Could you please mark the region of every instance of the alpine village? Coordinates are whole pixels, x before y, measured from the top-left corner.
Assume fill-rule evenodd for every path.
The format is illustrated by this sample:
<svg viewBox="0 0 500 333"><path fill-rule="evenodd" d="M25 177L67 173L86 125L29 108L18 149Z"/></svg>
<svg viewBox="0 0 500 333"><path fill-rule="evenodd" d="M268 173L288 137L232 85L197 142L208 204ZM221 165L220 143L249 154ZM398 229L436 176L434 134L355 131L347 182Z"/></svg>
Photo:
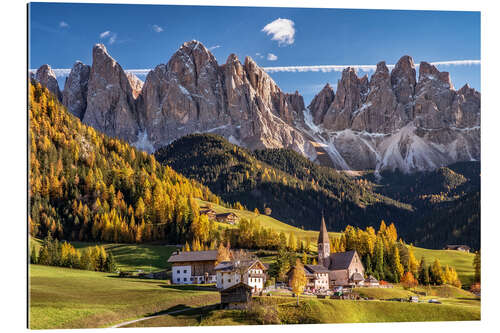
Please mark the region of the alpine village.
<svg viewBox="0 0 500 333"><path fill-rule="evenodd" d="M63 328L246 325L428 321L459 321L480 320L480 160L456 152L454 159L444 157L430 166L425 164L399 165L364 166L357 158L365 152L341 150L347 169L331 158L330 148L316 144L327 131L338 104L337 95L361 104L360 87L389 87L387 93L396 106L410 102L422 114L430 102L441 107L445 101L431 101L446 92L450 97L448 110L463 113L472 129L480 110L479 93L467 86L455 91L448 74L422 61L417 78L413 58L404 55L390 72L382 60L373 76L360 78L349 68L344 70L336 92L327 84L306 108L301 95L283 93L269 76L248 56L243 63L233 54L220 66L203 43L192 41L184 43L168 62L151 71L144 83L132 74L126 73L101 43L93 46L91 66L76 61L61 91L49 64L29 73L29 123L29 326L34 329ZM449 132L476 154L474 130L454 130L463 125L447 122ZM396 141L399 155L414 149ZM376 120L378 108L374 101L369 111ZM209 107L216 104L222 111L216 116ZM391 88L391 81L413 86ZM324 129L324 133L313 132L313 122ZM420 127L412 118L407 124ZM230 109L236 104L241 112Z"/></svg>

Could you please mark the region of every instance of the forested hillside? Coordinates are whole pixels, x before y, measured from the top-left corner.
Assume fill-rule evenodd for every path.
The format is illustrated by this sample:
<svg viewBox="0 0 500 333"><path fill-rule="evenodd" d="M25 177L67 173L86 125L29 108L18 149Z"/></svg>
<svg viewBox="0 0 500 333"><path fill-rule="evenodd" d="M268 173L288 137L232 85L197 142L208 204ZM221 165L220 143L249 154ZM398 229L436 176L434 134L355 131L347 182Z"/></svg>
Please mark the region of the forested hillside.
<svg viewBox="0 0 500 333"><path fill-rule="evenodd" d="M158 150L155 155L158 161L170 166L187 177L196 179L207 186L227 202L243 202L249 210L270 211L273 217L295 226L318 230L323 213L329 230L343 230L348 224L360 226L378 225L382 219L395 222L401 230L412 210L411 205L403 204L373 192L369 183L363 180L354 180L331 168L319 167L298 154L288 150L275 149L271 150L252 152L232 144L219 136L208 134L194 134L182 138L165 147Z"/></svg>
<svg viewBox="0 0 500 333"><path fill-rule="evenodd" d="M273 217L295 226L317 230L323 213L328 229L333 231L342 230L348 225L360 227L377 226L381 220L394 222L404 239L419 245L439 249L447 243L465 243L475 249L479 248L479 174L480 166L478 162L459 163L430 172L422 172L409 175L386 172L380 177L368 172L356 177L350 177L331 168L319 166L293 151L284 149L270 149L250 151L232 144L218 135L206 134L194 134L182 138L158 150L155 155L158 160L190 178L197 179L226 201L244 203L249 210L268 211ZM453 221L445 216L453 216Z"/></svg>
<svg viewBox="0 0 500 333"><path fill-rule="evenodd" d="M49 232L54 237L60 239L88 241L139 242L161 239L177 243L192 239L198 230L193 225L199 225L198 208L193 197L220 204L220 199L206 187L179 174L167 166L162 166L153 156L134 148L125 142L105 136L91 127L82 124L79 119L69 114L51 93L39 84L30 83L29 90L29 233L36 237L45 237ZM204 236L208 238L208 231L203 229Z"/></svg>

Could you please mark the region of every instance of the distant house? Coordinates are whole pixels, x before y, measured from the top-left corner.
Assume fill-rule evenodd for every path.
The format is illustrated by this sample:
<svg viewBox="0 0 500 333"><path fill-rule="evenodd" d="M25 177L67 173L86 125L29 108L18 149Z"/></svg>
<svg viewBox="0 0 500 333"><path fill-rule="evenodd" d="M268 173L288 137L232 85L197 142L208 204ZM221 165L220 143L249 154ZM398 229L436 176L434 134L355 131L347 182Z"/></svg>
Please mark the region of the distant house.
<svg viewBox="0 0 500 333"><path fill-rule="evenodd" d="M374 277L371 274L369 277L365 279L363 285L369 287L379 286L380 285L378 280Z"/></svg>
<svg viewBox="0 0 500 333"><path fill-rule="evenodd" d="M257 259L250 259L246 260L242 260L221 262L215 267L216 277L216 285L219 290L224 290L232 286L242 282L250 287L253 293L257 293L263 290L265 284L267 267L259 260Z"/></svg>
<svg viewBox="0 0 500 333"><path fill-rule="evenodd" d="M446 250L453 250L467 252L467 253L470 252L470 247L466 245L447 245L443 248Z"/></svg>
<svg viewBox="0 0 500 333"><path fill-rule="evenodd" d="M238 216L235 214L231 212L227 213L224 213L216 214L215 219L219 222L223 222L231 224L235 224L238 220Z"/></svg>
<svg viewBox="0 0 500 333"><path fill-rule="evenodd" d="M175 284L211 283L215 283L216 281L215 263L217 258L217 250L211 250L207 251L184 251L182 252L178 251L174 252L168 260L169 263L172 263L172 283Z"/></svg>
<svg viewBox="0 0 500 333"><path fill-rule="evenodd" d="M233 285L227 288L220 291L221 300L221 304L223 308L236 309L240 309L244 307L247 303L251 301L252 293L252 287L242 282Z"/></svg>
<svg viewBox="0 0 500 333"><path fill-rule="evenodd" d="M210 209L204 209L200 210L200 215L207 215L207 217L211 220L215 220L217 215L215 211L214 210L209 208Z"/></svg>
<svg viewBox="0 0 500 333"><path fill-rule="evenodd" d="M314 291L327 290L329 289L329 273L328 269L321 265L309 265L305 264L304 267L305 274L307 281L305 288L310 291ZM288 275L289 285L290 283L294 268L292 268L287 274Z"/></svg>

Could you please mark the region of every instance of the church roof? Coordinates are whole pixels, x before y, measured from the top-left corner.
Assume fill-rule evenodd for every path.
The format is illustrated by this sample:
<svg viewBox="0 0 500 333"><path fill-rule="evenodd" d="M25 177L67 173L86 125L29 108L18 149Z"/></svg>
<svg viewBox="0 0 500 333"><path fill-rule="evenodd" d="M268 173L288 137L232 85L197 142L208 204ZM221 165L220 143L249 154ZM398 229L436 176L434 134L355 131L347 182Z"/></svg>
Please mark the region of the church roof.
<svg viewBox="0 0 500 333"><path fill-rule="evenodd" d="M304 268L310 272L313 273L328 273L328 269L321 265L304 265Z"/></svg>
<svg viewBox="0 0 500 333"><path fill-rule="evenodd" d="M337 270L348 269L349 266L356 252L357 251L353 250L351 251L334 253L330 254L330 264L329 269L332 270Z"/></svg>
<svg viewBox="0 0 500 333"><path fill-rule="evenodd" d="M329 239L327 230L325 222L323 215L322 218L320 230L318 240L318 244L321 243L329 243Z"/></svg>

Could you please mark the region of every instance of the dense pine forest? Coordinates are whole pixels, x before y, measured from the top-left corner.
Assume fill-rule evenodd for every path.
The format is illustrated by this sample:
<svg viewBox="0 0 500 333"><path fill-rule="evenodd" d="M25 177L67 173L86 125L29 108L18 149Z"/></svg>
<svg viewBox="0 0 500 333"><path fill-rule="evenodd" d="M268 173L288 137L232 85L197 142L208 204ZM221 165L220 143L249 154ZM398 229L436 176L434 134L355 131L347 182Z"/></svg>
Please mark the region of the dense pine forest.
<svg viewBox="0 0 500 333"><path fill-rule="evenodd" d="M120 140L108 137L83 124L66 110L49 91L37 83L32 82L29 86L29 232L32 236L44 238L49 234L53 237L62 240L129 242L143 242L155 240L164 240L177 243L197 237L196 233L204 233L206 239L211 230L202 223L194 197L216 203L221 203L220 198L212 193L208 188L179 174L167 166L162 166L153 156L138 150ZM200 224L208 228L202 230Z"/></svg>
<svg viewBox="0 0 500 333"><path fill-rule="evenodd" d="M155 155L158 160L186 176L197 180L207 186L224 200L232 203L241 202L250 210L268 211L273 217L295 226L317 230L323 213L329 230L343 230L348 224L360 227L376 226L383 220L394 222L405 239L419 245L438 249L448 243L464 243L474 248L479 249L479 162L460 163L431 172L423 172L411 175L387 172L380 176L367 172L354 178L330 168L317 165L295 152L284 149L270 149L251 151L232 144L220 136L209 134L194 134L179 139L157 151ZM451 210L456 219L452 221L443 217ZM447 237L436 234L446 232ZM469 193L477 193L476 197Z"/></svg>

